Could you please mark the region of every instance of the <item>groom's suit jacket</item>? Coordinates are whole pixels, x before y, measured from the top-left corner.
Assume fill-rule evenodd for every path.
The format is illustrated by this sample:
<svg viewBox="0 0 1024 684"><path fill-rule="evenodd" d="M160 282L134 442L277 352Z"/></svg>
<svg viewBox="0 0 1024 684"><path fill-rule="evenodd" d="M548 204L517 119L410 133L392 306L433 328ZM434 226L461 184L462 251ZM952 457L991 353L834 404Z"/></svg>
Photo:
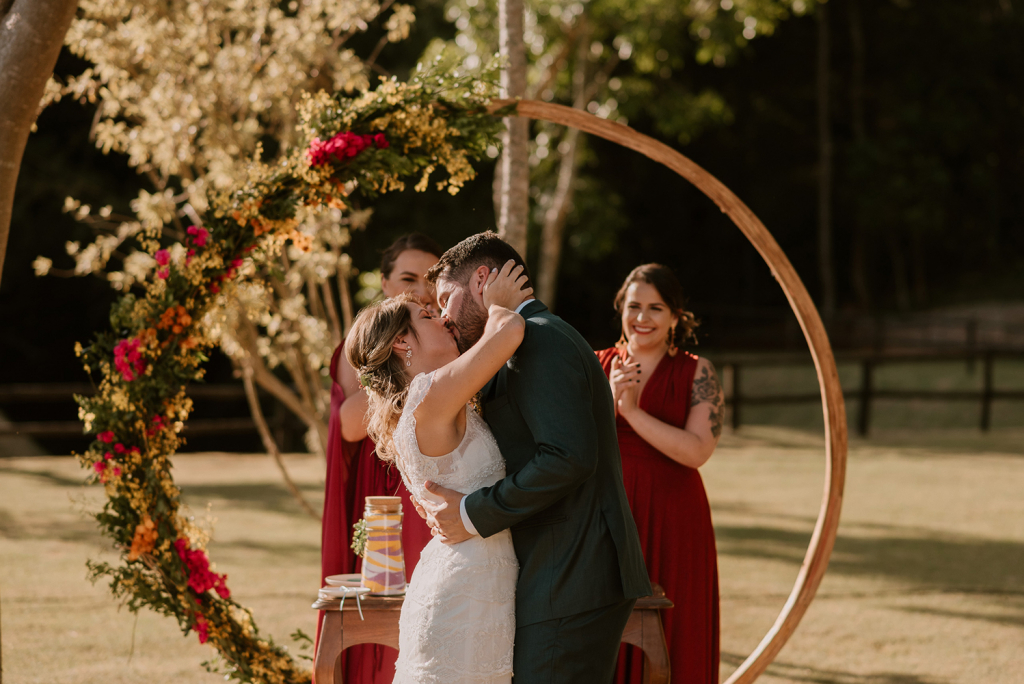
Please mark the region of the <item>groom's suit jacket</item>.
<svg viewBox="0 0 1024 684"><path fill-rule="evenodd" d="M592 349L575 329L534 300L521 311L526 321L525 337L515 355L481 391L483 416L494 434L506 463L507 476L494 485L466 496L465 509L481 536L486 537L509 528L520 565L516 604L517 627L572 615L652 593L634 520L624 491L612 395L605 375Z"/></svg>

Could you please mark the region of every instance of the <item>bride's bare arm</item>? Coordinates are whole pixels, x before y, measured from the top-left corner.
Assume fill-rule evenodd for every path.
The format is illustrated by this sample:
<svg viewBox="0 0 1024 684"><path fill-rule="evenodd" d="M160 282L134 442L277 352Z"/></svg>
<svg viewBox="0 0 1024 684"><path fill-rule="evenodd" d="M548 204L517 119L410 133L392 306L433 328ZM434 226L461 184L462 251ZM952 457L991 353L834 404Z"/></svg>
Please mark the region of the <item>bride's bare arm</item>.
<svg viewBox="0 0 1024 684"><path fill-rule="evenodd" d="M509 260L499 273L492 272L483 291L484 304L488 306L488 319L481 340L457 359L436 371L429 392L415 411L416 418L449 423L461 414L465 406L515 352L524 337L525 320L513 310L532 296L532 288L521 289L526 280L522 273L522 267Z"/></svg>

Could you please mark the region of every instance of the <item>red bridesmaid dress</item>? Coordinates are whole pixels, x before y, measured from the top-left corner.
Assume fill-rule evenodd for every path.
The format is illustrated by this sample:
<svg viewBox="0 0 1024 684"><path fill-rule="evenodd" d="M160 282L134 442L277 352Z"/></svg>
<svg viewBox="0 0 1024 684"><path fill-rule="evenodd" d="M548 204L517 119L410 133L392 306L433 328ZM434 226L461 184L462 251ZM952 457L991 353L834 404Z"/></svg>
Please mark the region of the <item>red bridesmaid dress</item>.
<svg viewBox="0 0 1024 684"><path fill-rule="evenodd" d="M640 437L623 417L616 417L625 489L637 527L650 579L661 586L675 607L661 612L670 659L672 684L717 684L719 680L719 596L716 546L708 499L698 470L683 465L662 454ZM639 399L640 408L659 420L681 428L685 426L689 411L692 386L698 360L694 354L680 352L675 357L665 354L650 377ZM641 684L644 655L637 649L625 645L621 648L616 677L617 684ZM606 374L610 374L612 360L620 351L611 347L597 353Z"/></svg>
<svg viewBox="0 0 1024 684"><path fill-rule="evenodd" d="M377 458L373 441L367 438L357 442L345 442L341 436L340 409L345 399L344 389L336 382L338 365L342 361L342 344L333 353L330 368L332 380L330 413L326 454L327 463L322 531L321 586L329 575L361 572L361 559L351 551L352 525L362 518L366 496L399 495L402 499L404 517L402 537L407 579L411 577L422 550L432 537L425 521L417 514L396 467ZM381 645L365 644L348 648L342 655L344 683L349 684L391 684L395 674L396 650ZM318 617L316 637L318 643L323 614Z"/></svg>

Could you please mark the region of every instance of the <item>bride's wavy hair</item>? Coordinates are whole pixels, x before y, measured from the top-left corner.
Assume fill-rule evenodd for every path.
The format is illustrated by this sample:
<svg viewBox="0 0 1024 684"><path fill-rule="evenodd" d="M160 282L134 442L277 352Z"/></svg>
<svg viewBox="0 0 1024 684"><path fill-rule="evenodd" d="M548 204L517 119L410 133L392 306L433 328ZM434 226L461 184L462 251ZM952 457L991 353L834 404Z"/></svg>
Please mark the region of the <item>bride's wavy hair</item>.
<svg viewBox="0 0 1024 684"><path fill-rule="evenodd" d="M368 410L366 416L366 431L375 444L378 457L386 461L394 461L396 456L393 440L393 435L407 398L409 383L404 359L394 353L393 344L397 338L407 333L416 336L408 303L418 301L413 295L404 294L375 303L364 309L356 318L345 342L345 356L356 372L368 396Z"/></svg>

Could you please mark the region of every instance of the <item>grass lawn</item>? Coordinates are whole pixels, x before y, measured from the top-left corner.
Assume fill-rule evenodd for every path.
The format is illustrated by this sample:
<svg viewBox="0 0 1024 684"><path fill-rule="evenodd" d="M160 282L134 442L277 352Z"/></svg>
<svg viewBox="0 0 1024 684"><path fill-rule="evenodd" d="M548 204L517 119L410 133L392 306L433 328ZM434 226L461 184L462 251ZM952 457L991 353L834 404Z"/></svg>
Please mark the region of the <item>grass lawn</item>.
<svg viewBox="0 0 1024 684"><path fill-rule="evenodd" d="M820 593L793 637L762 681L864 684L1016 683L1024 679L1024 430L1008 428L983 436L974 431L877 432L871 441L852 443L841 535ZM81 485L84 474L69 457L0 459L0 588L4 681L14 684L63 682L104 684L224 681L199 666L214 653L168 620L145 612L136 618L113 602L105 588L85 581L85 560L115 557L82 511L96 508L103 491ZM723 676L750 652L774 620L791 588L817 514L823 478L822 443L810 433L775 427L748 426L725 437L717 453L702 470L713 506L721 558ZM309 609L319 578L319 526L290 499L268 457L204 454L177 457L175 475L195 516L216 519L211 554L239 601L253 609L260 628L285 644L296 627L312 634L316 615ZM295 455L287 460L295 478L318 503L322 463L318 457Z"/></svg>

